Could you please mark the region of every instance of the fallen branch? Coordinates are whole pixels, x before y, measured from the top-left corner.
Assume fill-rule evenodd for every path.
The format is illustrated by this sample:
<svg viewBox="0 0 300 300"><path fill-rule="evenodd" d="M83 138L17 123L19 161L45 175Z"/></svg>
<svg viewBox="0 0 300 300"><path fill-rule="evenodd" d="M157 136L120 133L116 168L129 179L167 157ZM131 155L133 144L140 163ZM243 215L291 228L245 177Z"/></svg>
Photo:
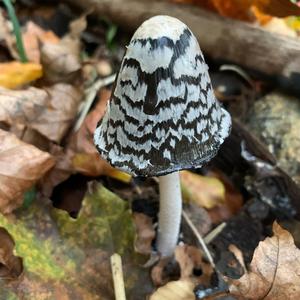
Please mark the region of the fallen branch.
<svg viewBox="0 0 300 300"><path fill-rule="evenodd" d="M194 6L183 5L162 1L134 0L65 0L71 4L75 5L85 10L93 8L97 15L108 17L114 22L122 26L122 28L132 31L136 29L144 20L154 15L161 14L167 14L178 18L187 24L198 38L202 50L214 59L220 59L232 62L268 75L280 75L284 77L289 77L300 76L300 39L293 38L269 32L257 26L242 22L222 17Z"/></svg>

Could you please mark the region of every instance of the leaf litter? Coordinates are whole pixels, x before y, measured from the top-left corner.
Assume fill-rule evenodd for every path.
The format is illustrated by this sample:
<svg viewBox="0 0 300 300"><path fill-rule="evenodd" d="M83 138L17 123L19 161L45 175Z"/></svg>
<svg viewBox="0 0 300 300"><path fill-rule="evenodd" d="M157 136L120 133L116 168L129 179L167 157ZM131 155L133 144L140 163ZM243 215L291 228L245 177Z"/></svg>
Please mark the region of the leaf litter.
<svg viewBox="0 0 300 300"><path fill-rule="evenodd" d="M122 255L127 299L144 299L151 294L150 299L217 299L220 294L240 298L288 299L289 295L299 298L299 268L297 261L299 254L290 234L275 222L273 226L274 237L267 237L272 222L283 214L290 219L300 214L296 199L300 196L299 188L292 182L287 170L283 171L276 165L276 159L238 122L233 123L233 132L212 164L200 170L181 172L185 211L201 235L210 235L208 246L217 265L216 270L208 263L189 227L183 222L179 245L176 250L174 260L160 260L150 271L142 267L154 250L156 232L158 200L157 184L154 180L136 179L109 166L98 154L91 139L97 123L103 114L111 91L103 89L96 97L96 102L78 130L73 129L81 109L88 82L90 87L100 75L113 73L112 54L108 45L100 45L91 53L88 38L104 29L87 21L87 13L70 23L68 32L61 32L60 36L32 20L32 14L25 17L23 39L30 64L20 64L9 22L0 11L0 42L7 48L6 61L0 63L0 139L0 205L0 299L114 299L114 293L109 262L109 256L116 252ZM233 0L223 2L211 0L201 4L227 16L258 22L279 34L295 35L296 29L285 28L287 21L274 18L296 12L299 7L289 4L282 9L282 1L247 1L240 5ZM53 208L53 194L60 197L62 209ZM65 190L67 197L55 192L67 184L72 188ZM214 233L215 227L225 221L221 231ZM92 58L94 69L83 63ZM250 107L255 98L242 100ZM228 286L220 283L220 276L226 278ZM79 202L73 218L73 202ZM152 281L159 288L153 293ZM76 180L83 180L84 184L76 185ZM29 205L23 202L30 196ZM79 193L86 196L77 200ZM103 31L102 41L108 33ZM248 268L244 261L251 262ZM115 193L110 192L99 181ZM196 3L200 1L179 1ZM232 114L239 117L233 109ZM116 194L122 195L123 201Z"/></svg>

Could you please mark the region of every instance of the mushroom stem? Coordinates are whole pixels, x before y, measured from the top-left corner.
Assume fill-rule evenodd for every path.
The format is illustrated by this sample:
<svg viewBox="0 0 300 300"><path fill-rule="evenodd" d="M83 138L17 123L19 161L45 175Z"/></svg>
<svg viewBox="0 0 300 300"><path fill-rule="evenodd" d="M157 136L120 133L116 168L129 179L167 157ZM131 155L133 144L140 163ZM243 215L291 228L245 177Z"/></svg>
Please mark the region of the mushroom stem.
<svg viewBox="0 0 300 300"><path fill-rule="evenodd" d="M159 215L159 220L157 244L157 249L163 258L164 257L171 256L173 253L178 240L179 231L180 229L182 206L182 202L180 182L179 172L175 172L161 177L159 177L160 206Z"/></svg>

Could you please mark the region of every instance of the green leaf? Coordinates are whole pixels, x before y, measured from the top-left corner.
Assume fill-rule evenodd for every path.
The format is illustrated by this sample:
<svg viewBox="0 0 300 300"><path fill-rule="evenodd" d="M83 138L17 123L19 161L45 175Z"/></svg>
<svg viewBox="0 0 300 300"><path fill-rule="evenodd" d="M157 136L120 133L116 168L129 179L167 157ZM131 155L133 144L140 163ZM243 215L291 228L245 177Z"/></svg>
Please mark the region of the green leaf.
<svg viewBox="0 0 300 300"><path fill-rule="evenodd" d="M0 226L5 228L15 242L15 251L11 253L10 261L16 256L22 257L24 273L18 280L16 285L0 279L0 299L50 300L55 299L113 299L114 297L109 260L110 255L116 252L123 257L126 290L128 294L134 293L142 285L150 281L146 270L141 268L141 258L135 254L133 249L134 229L130 211L127 207L127 203L96 182L92 182L82 204L82 207L77 219L71 218L67 212L53 208L49 200L45 199L37 199L27 208L20 209L16 214L16 218L9 218L0 214ZM6 249L4 244L0 239L0 250Z"/></svg>

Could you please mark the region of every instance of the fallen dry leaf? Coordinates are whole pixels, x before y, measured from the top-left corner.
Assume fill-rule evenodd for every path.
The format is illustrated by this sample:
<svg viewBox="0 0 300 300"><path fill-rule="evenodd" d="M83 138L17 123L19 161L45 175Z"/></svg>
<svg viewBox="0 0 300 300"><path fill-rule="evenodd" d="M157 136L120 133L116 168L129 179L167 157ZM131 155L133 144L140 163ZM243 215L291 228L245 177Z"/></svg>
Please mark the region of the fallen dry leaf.
<svg viewBox="0 0 300 300"><path fill-rule="evenodd" d="M50 140L59 143L67 131L70 127L77 113L78 106L82 98L82 94L81 91L69 84L60 83L45 89L49 96L47 105L44 109L35 120L31 122L30 127L36 130Z"/></svg>
<svg viewBox="0 0 300 300"><path fill-rule="evenodd" d="M61 40L51 31L47 31L31 21L30 21L26 24L26 27L25 31L22 35L25 50L28 60L36 63L40 63L40 43L49 43L56 44Z"/></svg>
<svg viewBox="0 0 300 300"><path fill-rule="evenodd" d="M11 62L5 63L0 63L0 86L8 88L15 88L26 84L43 76L43 72L41 64L31 63L22 63L15 61Z"/></svg>
<svg viewBox="0 0 300 300"><path fill-rule="evenodd" d="M57 84L47 88L44 90L31 87L25 90L20 90L14 91L2 88L0 88L0 121L4 122L10 125L22 124L36 130L37 131L48 139L55 142L59 143L71 125L77 113L77 109L81 99L82 95L80 91L71 85L61 83L63 84Z"/></svg>
<svg viewBox="0 0 300 300"><path fill-rule="evenodd" d="M14 250L15 244L12 238L9 234L4 228L0 227L0 239L1 243L0 250L0 278L4 279L5 280L10 280L15 279L21 275L23 268L22 264L22 260L21 258L14 255Z"/></svg>
<svg viewBox="0 0 300 300"><path fill-rule="evenodd" d="M78 41L74 41L70 39L65 40L63 38L59 43L55 44L47 42L42 44L41 49L41 62L44 68L44 79L51 83L66 82L70 82L76 77L77 73L81 68L80 57L80 50L79 46Z"/></svg>
<svg viewBox="0 0 300 300"><path fill-rule="evenodd" d="M41 50L41 60L45 70L44 76L47 81L52 83L63 82L69 82L73 80L81 69L81 64L80 53L81 49L80 36L87 26L86 17L85 15L71 22L70 26L70 30L69 34L65 35L59 42L55 44L47 42L43 43Z"/></svg>
<svg viewBox="0 0 300 300"><path fill-rule="evenodd" d="M3 88L0 88L0 121L5 123L11 126L12 125L18 123L27 125L34 121L44 109L47 103L48 96L46 91L32 87L25 90L11 90Z"/></svg>
<svg viewBox="0 0 300 300"><path fill-rule="evenodd" d="M145 268L141 268L138 262L140 258L133 251L134 228L128 203L106 189L98 183L91 182L82 202L82 207L76 219L71 218L66 211L54 208L50 200L38 197L29 207L23 207L14 213L15 218L0 215L0 228L4 228L12 238L2 237L0 229L0 247L7 255L7 259L12 256L11 249L13 248L13 254L22 258L23 272L14 282L9 282L0 276L0 300L12 299L17 300L48 300L52 299L63 300L102 300L114 299L114 295L109 260L110 255L117 251L122 257L125 286L128 299L146 299L145 294L152 291L148 273ZM15 272L16 277L21 273ZM2 266L0 262L0 271Z"/></svg>
<svg viewBox="0 0 300 300"><path fill-rule="evenodd" d="M142 213L134 212L133 215L133 220L136 228L136 232L135 247L136 252L143 254L150 254L152 251L152 241L154 240L155 236L155 231L153 227L152 220L150 217Z"/></svg>
<svg viewBox="0 0 300 300"><path fill-rule="evenodd" d="M275 221L273 227L273 237L267 237L264 241L260 242L254 253L249 271L239 279L230 281L230 292L235 295L241 296L247 299L285 300L286 299L300 299L300 251L295 245L292 235L286 230L280 227Z"/></svg>
<svg viewBox="0 0 300 300"><path fill-rule="evenodd" d="M203 176L193 173L189 171L180 171L180 177L183 194L184 201L192 201L196 203L200 206L205 208L210 209L224 202L225 196L225 188L222 182L218 179L213 177L209 177Z"/></svg>
<svg viewBox="0 0 300 300"><path fill-rule="evenodd" d="M40 179L54 164L54 161L50 154L42 151L31 145L24 143L18 139L12 134L2 130L0 130L0 212L5 213L9 213L18 207L22 204L24 192L25 192L34 185L36 181Z"/></svg>
<svg viewBox="0 0 300 300"><path fill-rule="evenodd" d="M188 280L180 280L176 281L172 281L163 286L159 288L150 296L150 300L195 300L195 295L193 291L195 287L194 283Z"/></svg>

